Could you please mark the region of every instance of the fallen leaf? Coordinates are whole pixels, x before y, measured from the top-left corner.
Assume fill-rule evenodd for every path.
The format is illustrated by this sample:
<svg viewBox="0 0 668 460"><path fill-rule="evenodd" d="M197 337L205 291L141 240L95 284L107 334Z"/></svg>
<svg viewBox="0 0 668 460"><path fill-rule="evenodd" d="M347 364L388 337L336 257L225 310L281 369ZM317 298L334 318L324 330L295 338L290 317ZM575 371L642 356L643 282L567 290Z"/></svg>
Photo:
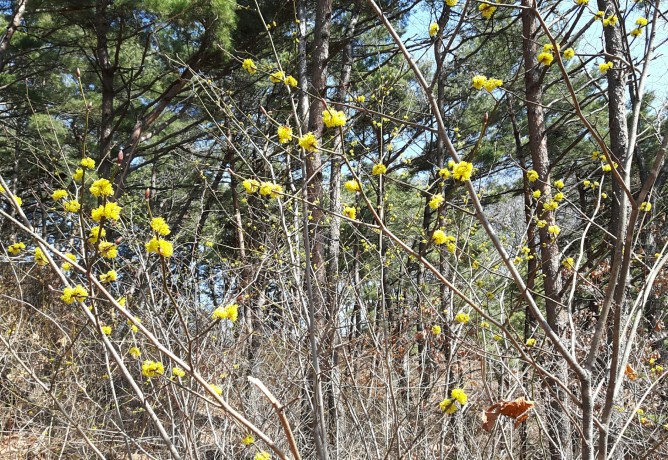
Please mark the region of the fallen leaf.
<svg viewBox="0 0 668 460"><path fill-rule="evenodd" d="M514 427L516 428L529 417L529 410L534 407L535 403L523 398L516 398L518 399L508 401L502 400L494 404L487 409L483 415L483 429L490 432L493 428L499 415L503 415L515 419Z"/></svg>

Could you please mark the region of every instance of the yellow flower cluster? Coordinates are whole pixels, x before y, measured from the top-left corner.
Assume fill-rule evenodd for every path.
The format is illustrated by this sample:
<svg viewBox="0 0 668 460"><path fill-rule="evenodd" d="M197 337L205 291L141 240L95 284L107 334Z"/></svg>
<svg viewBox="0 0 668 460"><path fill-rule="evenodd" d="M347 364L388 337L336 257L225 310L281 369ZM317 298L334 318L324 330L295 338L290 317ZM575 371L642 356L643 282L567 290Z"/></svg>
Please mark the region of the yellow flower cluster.
<svg viewBox="0 0 668 460"><path fill-rule="evenodd" d="M470 315L464 312L460 312L454 317L455 321L459 323L464 324L468 323L470 320Z"/></svg>
<svg viewBox="0 0 668 460"><path fill-rule="evenodd" d="M12 244L7 247L7 251L11 254L15 256L19 254L23 249L24 251L26 247L23 242L18 242L13 244Z"/></svg>
<svg viewBox="0 0 668 460"><path fill-rule="evenodd" d="M75 254L69 253L65 253L64 256L71 262L64 262L61 266L62 271L67 271L71 270L72 266L72 262L76 263L77 259L77 258Z"/></svg>
<svg viewBox="0 0 668 460"><path fill-rule="evenodd" d="M63 204L65 211L71 213L75 213L79 211L81 207L80 203L75 199L70 200L66 201Z"/></svg>
<svg viewBox="0 0 668 460"><path fill-rule="evenodd" d="M83 158L80 162L80 164L83 168L90 169L94 169L95 167L95 161L91 158L85 157L87 158Z"/></svg>
<svg viewBox="0 0 668 460"><path fill-rule="evenodd" d="M485 3L481 3L478 8L481 13L482 17L486 19L490 19L495 11L496 11L497 7L490 4Z"/></svg>
<svg viewBox="0 0 668 460"><path fill-rule="evenodd" d="M278 127L277 132L280 145L281 144L289 143L292 139L292 131L291 127L284 125Z"/></svg>
<svg viewBox="0 0 668 460"><path fill-rule="evenodd" d="M468 396L463 389L456 388L451 391L451 398L447 398L440 402L439 406L442 412L449 414L453 414L458 410L458 406L454 403L458 403L463 406L468 402Z"/></svg>
<svg viewBox="0 0 668 460"><path fill-rule="evenodd" d="M88 242L92 244L96 244L100 239L105 237L106 235L106 229L102 228L99 226L95 226L91 228L88 240Z"/></svg>
<svg viewBox="0 0 668 460"><path fill-rule="evenodd" d="M67 287L63 290L63 294L60 296L61 300L67 304L71 304L77 301L84 301L88 294L87 290L78 283L74 288Z"/></svg>
<svg viewBox="0 0 668 460"><path fill-rule="evenodd" d="M613 27L617 24L618 20L618 18L616 15L612 15L604 19L603 20L603 26L605 27L609 27L607 26Z"/></svg>
<svg viewBox="0 0 668 460"><path fill-rule="evenodd" d="M242 64L242 68L250 74L253 74L257 71L257 67L253 60L249 58L245 59Z"/></svg>
<svg viewBox="0 0 668 460"><path fill-rule="evenodd" d="M536 339L534 338L529 338L528 340L527 338L526 345L527 347L531 347L535 346L536 342Z"/></svg>
<svg viewBox="0 0 668 460"><path fill-rule="evenodd" d="M110 196L114 193L112 185L107 179L102 178L94 181L89 190L93 196L97 197L104 196Z"/></svg>
<svg viewBox="0 0 668 460"><path fill-rule="evenodd" d="M318 147L318 141L315 135L311 131L298 139L298 145L306 151L309 152L315 152Z"/></svg>
<svg viewBox="0 0 668 460"><path fill-rule="evenodd" d="M330 128L341 127L345 126L347 120L344 112L336 110L331 108L326 108L328 109L324 110L322 115L323 121L326 127Z"/></svg>
<svg viewBox="0 0 668 460"><path fill-rule="evenodd" d="M552 63L554 59L554 55L550 52L544 52L546 51L539 53L537 57L538 62L546 66L550 66Z"/></svg>
<svg viewBox="0 0 668 460"><path fill-rule="evenodd" d="M429 36L431 37L435 37L438 33L440 29L439 25L436 23L432 23L429 27Z"/></svg>
<svg viewBox="0 0 668 460"><path fill-rule="evenodd" d="M171 242L166 240L154 237L147 243L144 244L148 253L155 253L163 257L168 258L172 256L173 252L173 246Z"/></svg>
<svg viewBox="0 0 668 460"><path fill-rule="evenodd" d="M640 210L645 212L649 212L652 208L652 204L648 202L642 202L639 207Z"/></svg>
<svg viewBox="0 0 668 460"><path fill-rule="evenodd" d="M186 373L184 370L178 367L173 367L172 372L173 375L179 378L181 378L185 377Z"/></svg>
<svg viewBox="0 0 668 460"><path fill-rule="evenodd" d="M146 360L142 364L141 370L142 368L142 375L146 377L151 378L158 377L164 374L164 367L162 363L158 361Z"/></svg>
<svg viewBox="0 0 668 460"><path fill-rule="evenodd" d="M114 202L108 202L103 205L100 205L97 209L92 210L91 215L92 219L97 222L100 222L103 218L113 220L118 220L120 217L120 212L122 208Z"/></svg>
<svg viewBox="0 0 668 460"><path fill-rule="evenodd" d="M161 217L154 217L151 222L151 227L154 232L158 235L165 236L169 235L171 230L165 220Z"/></svg>
<svg viewBox="0 0 668 460"><path fill-rule="evenodd" d="M51 196L54 201L58 201L68 196L68 192L67 191L62 189L58 189L53 192L52 196Z"/></svg>
<svg viewBox="0 0 668 460"><path fill-rule="evenodd" d="M441 194L437 194L438 195L433 195L428 204L431 209L438 209L445 200Z"/></svg>
<svg viewBox="0 0 668 460"><path fill-rule="evenodd" d="M112 282L117 280L117 273L115 270L111 270L106 273L102 274L99 275L99 281L103 283L107 283Z"/></svg>
<svg viewBox="0 0 668 460"><path fill-rule="evenodd" d="M254 460L269 460L271 459L271 455L267 452L265 451L261 451L257 453L256 453L254 457Z"/></svg>
<svg viewBox="0 0 668 460"><path fill-rule="evenodd" d="M110 259L116 258L118 254L117 250L117 246L111 242L103 241L99 243L98 248L100 255L105 258Z"/></svg>
<svg viewBox="0 0 668 460"><path fill-rule="evenodd" d="M259 189L259 193L264 196L270 196L270 198L278 198L283 192L283 188L281 185L270 182L261 182Z"/></svg>
<svg viewBox="0 0 668 460"><path fill-rule="evenodd" d="M486 76L480 75L475 75L472 79L472 85L475 89L480 90L484 88L489 92L490 92L499 87L503 85L503 81L501 79L491 78L488 79Z"/></svg>
<svg viewBox="0 0 668 460"><path fill-rule="evenodd" d="M433 325L435 326L432 326L431 331L433 335L440 335L442 331L441 326L437 325Z"/></svg>
<svg viewBox="0 0 668 460"><path fill-rule="evenodd" d="M372 175L381 175L386 173L387 169L387 167L382 163L378 163L373 166L372 171Z"/></svg>
<svg viewBox="0 0 668 460"><path fill-rule="evenodd" d="M249 434L248 433L241 441L241 443L246 446L254 444L255 440L253 436Z"/></svg>
<svg viewBox="0 0 668 460"><path fill-rule="evenodd" d="M532 169L532 170L527 171L526 175L529 182L534 182L538 179L539 175L538 172Z"/></svg>
<svg viewBox="0 0 668 460"><path fill-rule="evenodd" d="M348 192L353 193L361 191L361 187L360 183L356 180L349 180L344 183L344 187Z"/></svg>
<svg viewBox="0 0 668 460"><path fill-rule="evenodd" d="M272 83L280 83L282 82L288 86L293 87L298 86L298 81L294 77L290 76L286 77L284 72L278 71L271 74L269 78Z"/></svg>
<svg viewBox="0 0 668 460"><path fill-rule="evenodd" d="M139 358L141 356L141 352L139 348L135 346L129 349L128 353L135 359Z"/></svg>
<svg viewBox="0 0 668 460"><path fill-rule="evenodd" d="M470 180L473 172L473 164L465 161L461 161L458 163L453 165L452 170L453 177L455 180L464 181Z"/></svg>
<svg viewBox="0 0 668 460"><path fill-rule="evenodd" d="M353 221L356 217L356 209L353 207L351 207L345 206L342 212L344 216L350 219L353 219Z"/></svg>
<svg viewBox="0 0 668 460"><path fill-rule="evenodd" d="M34 259L37 265L41 266L45 266L49 263L48 260L41 249L42 248L36 247L35 246L34 253Z"/></svg>
<svg viewBox="0 0 668 460"><path fill-rule="evenodd" d="M222 306L215 309L212 314L213 319L217 319L221 320L228 319L232 322L236 322L238 318L238 304L230 304L222 308Z"/></svg>
<svg viewBox="0 0 668 460"><path fill-rule="evenodd" d="M614 64L612 61L607 61L607 62L599 64L599 70L601 73L605 73L609 70L613 68Z"/></svg>

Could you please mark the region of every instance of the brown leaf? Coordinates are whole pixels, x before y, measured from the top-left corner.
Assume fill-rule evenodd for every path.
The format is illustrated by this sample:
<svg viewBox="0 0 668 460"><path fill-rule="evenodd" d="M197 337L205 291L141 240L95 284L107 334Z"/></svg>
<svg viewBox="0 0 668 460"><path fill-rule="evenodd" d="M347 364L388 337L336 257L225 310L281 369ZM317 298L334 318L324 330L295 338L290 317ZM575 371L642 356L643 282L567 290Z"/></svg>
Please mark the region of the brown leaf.
<svg viewBox="0 0 668 460"><path fill-rule="evenodd" d="M629 380L633 381L637 379L638 378L638 374L637 373L630 364L627 364L624 374L628 377Z"/></svg>
<svg viewBox="0 0 668 460"><path fill-rule="evenodd" d="M499 415L503 415L515 419L514 427L516 428L524 421L528 419L529 415L529 410L534 407L535 403L523 398L519 398L509 401L503 400L496 403L489 407L483 415L483 429L490 431L492 430Z"/></svg>

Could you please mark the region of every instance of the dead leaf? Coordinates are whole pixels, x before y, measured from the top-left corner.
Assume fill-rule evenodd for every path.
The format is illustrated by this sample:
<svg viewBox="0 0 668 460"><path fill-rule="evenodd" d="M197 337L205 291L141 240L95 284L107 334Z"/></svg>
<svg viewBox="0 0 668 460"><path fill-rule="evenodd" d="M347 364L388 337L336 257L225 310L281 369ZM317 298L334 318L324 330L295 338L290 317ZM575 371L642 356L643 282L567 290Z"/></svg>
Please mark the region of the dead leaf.
<svg viewBox="0 0 668 460"><path fill-rule="evenodd" d="M629 380L633 381L637 379L638 378L638 374L637 373L630 364L627 364L626 367L624 374L628 377Z"/></svg>
<svg viewBox="0 0 668 460"><path fill-rule="evenodd" d="M503 400L494 404L487 409L483 415L483 429L490 432L493 428L499 415L503 415L515 419L514 427L516 428L529 417L529 410L534 407L535 403L523 398L519 398L509 401Z"/></svg>

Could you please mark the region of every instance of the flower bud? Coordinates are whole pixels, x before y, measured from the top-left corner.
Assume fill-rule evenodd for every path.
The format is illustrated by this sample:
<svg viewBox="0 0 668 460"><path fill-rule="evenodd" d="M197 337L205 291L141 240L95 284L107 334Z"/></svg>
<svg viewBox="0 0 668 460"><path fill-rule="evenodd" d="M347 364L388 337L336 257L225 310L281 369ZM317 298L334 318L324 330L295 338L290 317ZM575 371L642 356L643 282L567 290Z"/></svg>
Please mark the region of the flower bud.
<svg viewBox="0 0 668 460"><path fill-rule="evenodd" d="M150 199L151 193L151 192L150 188L146 188L145 193L145 199L148 200Z"/></svg>
<svg viewBox="0 0 668 460"><path fill-rule="evenodd" d="M124 153L122 149L120 150L119 150L117 158L117 163L120 167L124 158Z"/></svg>
<svg viewBox="0 0 668 460"><path fill-rule="evenodd" d="M81 72L79 68L77 66L75 73L77 79L80 79L81 75Z"/></svg>

